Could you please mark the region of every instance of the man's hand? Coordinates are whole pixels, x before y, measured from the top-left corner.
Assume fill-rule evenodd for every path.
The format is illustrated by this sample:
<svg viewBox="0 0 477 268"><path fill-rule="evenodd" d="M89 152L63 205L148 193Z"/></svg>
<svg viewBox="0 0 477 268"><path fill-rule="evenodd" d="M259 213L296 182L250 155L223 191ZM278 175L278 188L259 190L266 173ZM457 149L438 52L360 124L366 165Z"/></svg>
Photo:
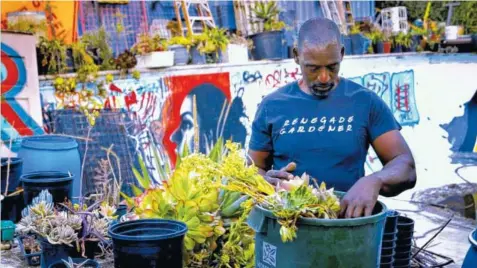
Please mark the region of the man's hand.
<svg viewBox="0 0 477 268"><path fill-rule="evenodd" d="M294 175L290 173L296 169L296 164L293 162L288 163L286 166L279 170L271 170L267 171L264 177L270 184L275 185L282 180L286 180L286 181L290 180L294 178Z"/></svg>
<svg viewBox="0 0 477 268"><path fill-rule="evenodd" d="M364 177L359 179L347 193L341 201L341 211L340 216L347 218L355 218L363 216L370 216L377 201L379 193L382 187L382 183L380 179L372 176Z"/></svg>

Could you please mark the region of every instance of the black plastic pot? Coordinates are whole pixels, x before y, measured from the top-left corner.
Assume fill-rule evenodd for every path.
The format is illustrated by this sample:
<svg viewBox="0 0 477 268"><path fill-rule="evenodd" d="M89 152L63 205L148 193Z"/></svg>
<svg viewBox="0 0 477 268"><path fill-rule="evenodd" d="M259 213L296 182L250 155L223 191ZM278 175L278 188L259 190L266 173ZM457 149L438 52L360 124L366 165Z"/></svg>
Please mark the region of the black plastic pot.
<svg viewBox="0 0 477 268"><path fill-rule="evenodd" d="M73 258L75 257L79 257L80 253L76 251L76 247L72 247L63 244L57 245L50 244L47 240L43 238L39 238L38 241L40 242L42 251L41 260L41 268L48 268L52 264L63 259L67 260L69 256Z"/></svg>
<svg viewBox="0 0 477 268"><path fill-rule="evenodd" d="M24 237L22 236L18 236L17 239L20 250L20 251L26 260L29 267L30 266L39 266L41 262L41 259L42 251L31 253L27 253L24 247L23 240Z"/></svg>
<svg viewBox="0 0 477 268"><path fill-rule="evenodd" d="M389 262L385 263L381 262L380 264L380 268L393 268L393 262Z"/></svg>
<svg viewBox="0 0 477 268"><path fill-rule="evenodd" d="M401 231L402 232L398 232L397 235L398 240L402 239L403 240L408 239L413 237L413 232Z"/></svg>
<svg viewBox="0 0 477 268"><path fill-rule="evenodd" d="M414 229L414 220L408 217L403 216L399 215L401 216L398 216L398 224L397 222L398 229L398 233L399 231L403 231L412 232Z"/></svg>
<svg viewBox="0 0 477 268"><path fill-rule="evenodd" d="M72 184L74 176L70 176L70 174L62 172L50 171L43 171L41 172L34 172L23 174L20 179L23 185L24 192L23 193L24 204L27 205L31 203L34 197L38 196L42 190L48 190L53 197L53 201L56 203L64 202L66 199L71 201L72 189Z"/></svg>
<svg viewBox="0 0 477 268"><path fill-rule="evenodd" d="M149 219L145 220L138 220L119 223L111 226L107 232L112 239L114 256L114 265L116 268L125 267L163 267L178 268L183 266L183 244L184 236L187 231L187 227L184 223L176 221L159 219Z"/></svg>
<svg viewBox="0 0 477 268"><path fill-rule="evenodd" d="M410 262L411 258L400 259L396 258L395 258L393 263L394 267L403 266L405 267L410 265Z"/></svg>
<svg viewBox="0 0 477 268"><path fill-rule="evenodd" d="M403 47L400 45L396 45L393 50L394 53L402 53L403 51Z"/></svg>
<svg viewBox="0 0 477 268"><path fill-rule="evenodd" d="M254 60L261 60L265 59L274 60L282 60L284 56L283 49L287 46L283 45L284 35L283 31L269 31L267 32L263 32L255 34L250 36L253 42L253 47L251 52Z"/></svg>
<svg viewBox="0 0 477 268"><path fill-rule="evenodd" d="M397 232L392 232L394 233L384 233L383 236L383 241L385 240L387 241L396 239L397 235Z"/></svg>
<svg viewBox="0 0 477 268"><path fill-rule="evenodd" d="M374 45L374 49L375 53L380 54L384 53L384 43L380 41L379 41ZM389 211L392 212L396 212L394 211ZM389 214L388 212L388 216L389 218ZM385 220L388 221L388 219Z"/></svg>
<svg viewBox="0 0 477 268"><path fill-rule="evenodd" d="M393 255L394 253L394 247L382 247L381 250L381 255Z"/></svg>
<svg viewBox="0 0 477 268"><path fill-rule="evenodd" d="M394 256L395 256L396 259L406 259L411 257L411 253L412 253L410 249L409 251L403 252L396 252Z"/></svg>
<svg viewBox="0 0 477 268"><path fill-rule="evenodd" d="M381 262L385 263L392 262L393 260L393 255L391 254L389 255L381 255Z"/></svg>
<svg viewBox="0 0 477 268"><path fill-rule="evenodd" d="M409 247L411 247L412 243L412 238L409 238L405 239L397 239L396 244L396 250L398 250L398 247L400 252L403 252L403 249L405 249Z"/></svg>
<svg viewBox="0 0 477 268"><path fill-rule="evenodd" d="M382 247L388 248L391 247L395 247L396 245L397 239L392 239L394 240L383 240L382 243Z"/></svg>
<svg viewBox="0 0 477 268"><path fill-rule="evenodd" d="M399 214L399 212L393 210L389 210L387 214L385 225L384 233L396 233L397 231L397 222ZM378 45L381 44L382 52L378 52L380 53L383 53L384 51L383 44L382 42L378 42Z"/></svg>
<svg viewBox="0 0 477 268"><path fill-rule="evenodd" d="M90 259L80 258L72 258L73 263L76 264L84 264L80 267L85 268L99 268L100 266L98 262L94 260ZM51 264L48 268L64 268L68 267L63 261L62 259ZM64 260L68 262L68 259Z"/></svg>
<svg viewBox="0 0 477 268"><path fill-rule="evenodd" d="M15 223L19 222L21 219L21 212L24 208L25 206L23 200L23 196L20 192L18 194L10 196L6 196L1 202L1 220L10 221L11 221Z"/></svg>

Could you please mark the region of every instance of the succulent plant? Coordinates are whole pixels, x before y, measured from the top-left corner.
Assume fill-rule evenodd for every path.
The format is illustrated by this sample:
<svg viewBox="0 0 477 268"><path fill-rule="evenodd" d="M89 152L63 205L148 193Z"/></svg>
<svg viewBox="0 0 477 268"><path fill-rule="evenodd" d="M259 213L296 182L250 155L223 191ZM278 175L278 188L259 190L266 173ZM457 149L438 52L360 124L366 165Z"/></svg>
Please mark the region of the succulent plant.
<svg viewBox="0 0 477 268"><path fill-rule="evenodd" d="M67 225L63 225L53 228L47 237L48 242L52 244L64 244L72 246L72 243L78 240L77 234L73 228Z"/></svg>

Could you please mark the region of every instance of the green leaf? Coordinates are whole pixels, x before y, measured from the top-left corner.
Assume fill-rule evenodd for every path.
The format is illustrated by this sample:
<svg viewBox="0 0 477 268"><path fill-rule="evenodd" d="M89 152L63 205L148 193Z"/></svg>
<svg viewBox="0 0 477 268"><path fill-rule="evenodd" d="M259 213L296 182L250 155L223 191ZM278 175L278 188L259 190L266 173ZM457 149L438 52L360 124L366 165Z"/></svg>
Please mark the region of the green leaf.
<svg viewBox="0 0 477 268"><path fill-rule="evenodd" d="M147 168L145 165L144 161L143 161L142 157L139 157L139 164L141 168L143 181L143 187L144 189L148 189L150 186L151 179L148 172Z"/></svg>
<svg viewBox="0 0 477 268"><path fill-rule="evenodd" d="M159 174L161 178L159 179L162 180L166 180L168 179L168 175L165 171L161 164L159 156L157 152L157 148L154 146L152 149L154 154L155 162L158 169ZM166 162L165 160L164 162Z"/></svg>
<svg viewBox="0 0 477 268"><path fill-rule="evenodd" d="M125 200L128 205L128 206L133 207L134 205L134 200L127 195L122 192L120 192L120 194Z"/></svg>
<svg viewBox="0 0 477 268"><path fill-rule="evenodd" d="M139 196L143 194L143 191L139 188L133 184L131 184L131 188L133 193L135 196Z"/></svg>

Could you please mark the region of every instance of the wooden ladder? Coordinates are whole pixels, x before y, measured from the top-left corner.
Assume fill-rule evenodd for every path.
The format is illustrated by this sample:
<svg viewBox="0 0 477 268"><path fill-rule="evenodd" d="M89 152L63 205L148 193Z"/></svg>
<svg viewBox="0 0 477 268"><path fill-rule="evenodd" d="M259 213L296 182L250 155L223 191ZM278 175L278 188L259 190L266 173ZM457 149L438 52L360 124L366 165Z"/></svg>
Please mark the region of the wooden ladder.
<svg viewBox="0 0 477 268"><path fill-rule="evenodd" d="M195 31L195 22L201 22L204 30L207 27L216 28L216 26L209 4L207 0L174 0L174 7L179 27L182 31L182 35L184 36L183 32L184 30L182 25L181 10L186 24L186 28L189 35L195 35L200 32ZM196 8L198 16L190 16L190 9L194 4Z"/></svg>

